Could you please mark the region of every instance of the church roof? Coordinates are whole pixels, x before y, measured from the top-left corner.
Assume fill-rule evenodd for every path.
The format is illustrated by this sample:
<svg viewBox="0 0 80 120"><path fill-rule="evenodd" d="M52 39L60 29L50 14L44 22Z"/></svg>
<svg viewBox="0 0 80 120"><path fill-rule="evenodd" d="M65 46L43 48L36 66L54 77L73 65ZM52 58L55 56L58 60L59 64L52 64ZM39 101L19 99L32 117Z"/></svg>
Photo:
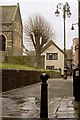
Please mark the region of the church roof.
<svg viewBox="0 0 80 120"><path fill-rule="evenodd" d="M4 6L0 6L0 23L11 23L12 22L14 18L19 4L15 5L10 5Z"/></svg>

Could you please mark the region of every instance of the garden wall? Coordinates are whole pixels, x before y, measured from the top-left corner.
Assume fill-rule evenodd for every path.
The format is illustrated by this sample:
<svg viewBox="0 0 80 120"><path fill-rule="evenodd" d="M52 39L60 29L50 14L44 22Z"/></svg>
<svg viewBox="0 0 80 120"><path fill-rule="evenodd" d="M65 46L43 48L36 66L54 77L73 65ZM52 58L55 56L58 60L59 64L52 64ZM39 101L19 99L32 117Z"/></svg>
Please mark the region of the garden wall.
<svg viewBox="0 0 80 120"><path fill-rule="evenodd" d="M44 72L42 71L36 71L22 70L9 70L3 69L2 72L2 90L3 92L6 91L13 89L14 89L25 86L40 82L41 82L40 77L40 75ZM55 72L51 73L52 72L48 73L50 72L47 73L50 74L50 77L55 77L53 78L60 77L60 73L56 73L55 75Z"/></svg>

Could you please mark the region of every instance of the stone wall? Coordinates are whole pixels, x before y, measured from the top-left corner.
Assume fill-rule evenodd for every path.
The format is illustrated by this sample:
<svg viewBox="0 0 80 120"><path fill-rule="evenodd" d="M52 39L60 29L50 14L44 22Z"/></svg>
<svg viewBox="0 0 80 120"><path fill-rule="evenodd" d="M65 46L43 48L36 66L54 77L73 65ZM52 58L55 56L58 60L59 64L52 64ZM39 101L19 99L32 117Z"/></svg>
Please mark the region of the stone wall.
<svg viewBox="0 0 80 120"><path fill-rule="evenodd" d="M9 55L16 55L17 56L22 55L23 51L23 29L21 16L19 8L19 5L18 8L16 12L15 19L14 17L13 23L11 20L11 23L7 23L6 21L6 23L2 23L2 25L0 25L0 27L3 29L0 30L1 34L3 34L5 36L6 42L6 54Z"/></svg>
<svg viewBox="0 0 80 120"><path fill-rule="evenodd" d="M12 25L13 27L13 55L18 55L18 56L22 55L23 49L22 50L23 40L23 28L21 20L21 16L20 13L19 8L18 8L14 21Z"/></svg>
<svg viewBox="0 0 80 120"><path fill-rule="evenodd" d="M5 35L6 41L6 51L4 52L6 52L5 56L8 55L12 55L13 54L12 47L13 47L12 44L12 40L13 36L12 35L12 31L4 31L3 34Z"/></svg>

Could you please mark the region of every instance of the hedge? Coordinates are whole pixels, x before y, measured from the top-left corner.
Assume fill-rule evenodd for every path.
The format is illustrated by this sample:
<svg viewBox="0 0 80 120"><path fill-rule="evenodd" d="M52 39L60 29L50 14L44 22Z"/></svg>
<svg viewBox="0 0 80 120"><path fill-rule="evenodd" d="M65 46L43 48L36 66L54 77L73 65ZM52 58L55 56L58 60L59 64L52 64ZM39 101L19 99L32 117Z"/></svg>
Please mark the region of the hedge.
<svg viewBox="0 0 80 120"><path fill-rule="evenodd" d="M41 82L40 77L40 75L45 71L39 71L35 70L37 71L23 70L17 70L3 69L2 72L2 90L3 92L6 91L13 89L15 89L21 87L22 87L36 83ZM49 72L49 70L47 74L49 74L52 79L52 77L56 78L54 77L60 77L60 73L57 73L52 71L52 74L50 70L50 74Z"/></svg>

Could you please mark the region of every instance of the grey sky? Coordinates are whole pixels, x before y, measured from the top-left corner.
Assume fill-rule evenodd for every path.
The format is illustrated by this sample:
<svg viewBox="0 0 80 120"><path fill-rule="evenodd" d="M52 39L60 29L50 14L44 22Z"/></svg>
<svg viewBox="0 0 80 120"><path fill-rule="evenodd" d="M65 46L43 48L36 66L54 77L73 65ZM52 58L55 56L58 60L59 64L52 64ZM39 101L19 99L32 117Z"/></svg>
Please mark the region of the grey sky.
<svg viewBox="0 0 80 120"><path fill-rule="evenodd" d="M56 17L54 13L56 10L56 6L58 3L62 3L65 4L65 2L68 2L70 6L70 9L72 14L70 18L66 18L66 47L69 48L70 48L72 44L72 40L77 37L78 37L78 30L77 32L78 25L73 26L75 27L75 30L73 31L71 31L71 27L72 23L78 23L78 1L76 0L65 0L67 1L63 0L13 0L15 1L11 0L0 0L0 5L4 5L8 4L11 5L11 4L15 4L19 3L20 5L20 9L23 22L24 25L25 21L27 21L29 16L31 16L36 13L38 13L42 15L52 27L55 32L55 35L54 40L57 45L61 48L63 49L64 42L63 31L64 33L63 28L63 19L62 10L60 10L60 14L61 13L59 17ZM26 46L26 48L30 48L29 45L29 43L28 45L24 39L24 42Z"/></svg>

